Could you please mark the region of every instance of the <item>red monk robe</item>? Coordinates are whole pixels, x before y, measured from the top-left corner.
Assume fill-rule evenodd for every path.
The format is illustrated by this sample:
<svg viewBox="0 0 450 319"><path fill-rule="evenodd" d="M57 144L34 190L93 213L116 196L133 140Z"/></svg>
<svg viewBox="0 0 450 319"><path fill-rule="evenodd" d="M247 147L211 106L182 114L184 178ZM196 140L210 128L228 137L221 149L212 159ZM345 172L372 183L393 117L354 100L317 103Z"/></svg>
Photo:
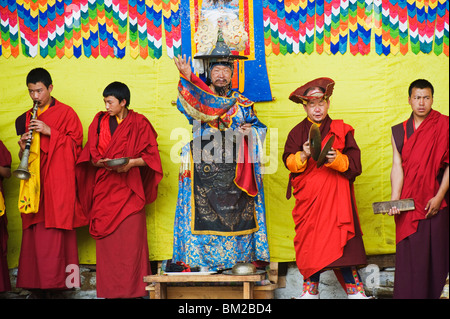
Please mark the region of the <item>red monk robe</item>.
<svg viewBox="0 0 450 319"><path fill-rule="evenodd" d="M16 286L29 289L47 289L66 288L66 267L71 264L78 265L78 255L75 228L88 224L87 220L83 214L76 200L75 163L82 148L83 134L82 125L76 113L71 107L60 102L52 97L52 102L47 110L37 117L51 128L51 136L41 134L40 143L40 171L41 183L39 212L21 215L23 228L22 243L19 261L17 282ZM27 131L32 112L28 111L16 119L16 131L19 136Z"/></svg>
<svg viewBox="0 0 450 319"><path fill-rule="evenodd" d="M0 197L0 292L8 291L12 289L11 288L8 265L7 260L7 242L8 238L7 223L7 219L5 206L2 205L2 200ZM0 141L0 167L10 168L12 159L10 153L1 140ZM2 182L4 177L0 174L0 196L3 196L3 201L5 196L4 195Z"/></svg>
<svg viewBox="0 0 450 319"><path fill-rule="evenodd" d="M306 169L301 173L291 173L288 192L289 199L292 184L296 201L293 213L296 235L294 241L296 252L296 262L301 273L305 279L326 268L335 268L362 265L366 264L366 257L354 198L353 181L361 172L360 151L353 137L354 130L341 120L333 120L327 115L320 127L323 147L333 133L335 137L333 148L348 156L349 166L347 171L341 173L325 165L317 169L315 160L309 158ZM285 164L289 156L303 150L303 143L307 141L311 124L307 118L291 130L286 141L283 159Z"/></svg>
<svg viewBox="0 0 450 319"><path fill-rule="evenodd" d="M440 181L438 177L449 163L449 137L448 116L443 115L432 109L429 114L416 131L410 136L403 134L401 143L402 147L400 151L402 158L402 164L404 176L401 199L410 198L414 199L416 210L403 214L395 215L396 229L396 241L397 243L416 232L419 221L424 219L427 212L425 209L427 202L436 195L440 185ZM448 206L448 198L441 203L440 211ZM400 146L400 141L396 141L396 145ZM430 187L422 187L426 185Z"/></svg>
<svg viewBox="0 0 450 319"><path fill-rule="evenodd" d="M415 210L395 215L396 229L396 262L394 292L394 299L439 299L449 270L449 193L447 192L436 216L429 218L425 217L427 213L425 208L429 200L434 197L437 193L443 178L443 173L449 164L449 117L431 109L429 114L416 130L414 129L413 116L408 120L393 127L392 131L397 149L401 155L403 171L403 185L400 198L413 198L415 203Z"/></svg>
<svg viewBox="0 0 450 319"><path fill-rule="evenodd" d="M140 297L146 294L143 276L150 274L145 216L145 205L155 201L157 194L157 187L162 177L162 168L156 139L157 134L149 121L141 114L128 109L128 115L118 126L115 117L111 117L105 112L99 112L95 117L89 128L88 140L77 163L77 182L79 186L79 197L85 213L89 218L90 224L89 228L91 236L96 240L97 250L97 296L103 298L129 298ZM127 173L120 173L104 168L97 168L92 165L91 161L95 163L104 158L112 159L121 157L142 158L148 166L132 167Z"/></svg>

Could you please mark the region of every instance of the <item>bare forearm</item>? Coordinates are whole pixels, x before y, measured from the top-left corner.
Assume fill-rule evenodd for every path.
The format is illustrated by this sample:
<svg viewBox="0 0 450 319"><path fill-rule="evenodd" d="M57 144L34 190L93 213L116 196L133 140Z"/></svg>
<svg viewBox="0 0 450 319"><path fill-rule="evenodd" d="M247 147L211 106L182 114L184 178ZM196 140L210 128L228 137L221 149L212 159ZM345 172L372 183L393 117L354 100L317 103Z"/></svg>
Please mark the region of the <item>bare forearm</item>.
<svg viewBox="0 0 450 319"><path fill-rule="evenodd" d="M130 160L130 165L134 167L135 166L147 166L146 162L142 159L142 157L139 158L131 159Z"/></svg>
<svg viewBox="0 0 450 319"><path fill-rule="evenodd" d="M391 140L393 151L393 162L390 176L391 184L391 200L396 200L400 199L404 179L404 175L401 156L396 147L394 140L392 136Z"/></svg>
<svg viewBox="0 0 450 319"><path fill-rule="evenodd" d="M395 166L392 167L390 178L391 180L391 200L396 200L400 199L402 189L403 185L403 171L401 167L399 168Z"/></svg>
<svg viewBox="0 0 450 319"><path fill-rule="evenodd" d="M441 199L444 199L445 195L447 192L449 188L449 167L448 164L444 172L441 184L437 193L436 196Z"/></svg>

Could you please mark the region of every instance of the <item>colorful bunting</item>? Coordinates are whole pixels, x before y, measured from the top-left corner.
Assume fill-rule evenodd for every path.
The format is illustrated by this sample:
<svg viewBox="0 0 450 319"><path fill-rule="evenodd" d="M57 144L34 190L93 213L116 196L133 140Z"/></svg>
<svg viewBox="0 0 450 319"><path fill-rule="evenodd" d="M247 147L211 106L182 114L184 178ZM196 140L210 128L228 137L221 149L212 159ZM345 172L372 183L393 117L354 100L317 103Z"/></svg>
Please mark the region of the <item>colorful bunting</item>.
<svg viewBox="0 0 450 319"><path fill-rule="evenodd" d="M121 59L127 54L134 58L160 58L163 53L163 41L168 57L173 58L181 53L181 11L191 9L182 7L181 0L18 0L0 0L0 57L17 57L20 53L28 57L76 57L112 57ZM405 55L409 50L415 54L422 53L449 54L449 0L262 0L265 54L310 54L315 51L320 54L344 54L348 51L353 55L368 55L373 47L377 55ZM190 7L199 7L200 0L190 0ZM253 17L244 16L246 28L250 28L248 21L252 21ZM239 0L246 7L253 5L247 0Z"/></svg>
<svg viewBox="0 0 450 319"><path fill-rule="evenodd" d="M316 47L316 51L320 54L323 52L324 48L324 34L325 28L324 30L325 22L325 1L323 0L316 0L316 20L315 25Z"/></svg>
<svg viewBox="0 0 450 319"><path fill-rule="evenodd" d="M162 55L162 8L163 0L154 0L150 1L146 0L147 18L147 30L148 52L152 58L160 58ZM141 53L142 58L143 57Z"/></svg>
<svg viewBox="0 0 450 319"><path fill-rule="evenodd" d="M284 7L279 9L277 7L278 0L263 0L264 29L266 50L269 54L272 52L277 55L280 53L279 37L278 28L279 30L278 21L284 21ZM280 19L276 16L279 10L282 18ZM283 1L278 1L281 3Z"/></svg>
<svg viewBox="0 0 450 319"><path fill-rule="evenodd" d="M365 55L370 52L371 28L373 7L373 0L349 0L349 19L348 23L349 33L349 49L352 54L355 55L358 53Z"/></svg>
<svg viewBox="0 0 450 319"><path fill-rule="evenodd" d="M163 13L164 25L166 40L167 53L170 58L172 58L181 54L181 24L179 8L180 5L179 0L163 0Z"/></svg>
<svg viewBox="0 0 450 319"><path fill-rule="evenodd" d="M305 37L304 41L305 45L305 51L307 54L311 54L314 50L314 43L315 35L314 37L315 27L315 0L307 0L306 3L306 11L305 32Z"/></svg>
<svg viewBox="0 0 450 319"><path fill-rule="evenodd" d="M399 52L404 55L410 50L415 53L430 53L434 44L434 51L437 55L443 52L448 56L448 20L449 8L449 0L316 0L263 0L266 54L311 53L306 49L313 33L309 27L310 21L314 21L315 41L315 50L320 54L324 52L331 54L344 53L348 50L354 55L358 54L365 55L370 53L371 46L373 40L376 53L380 55L398 54ZM286 23L286 35L281 31ZM283 50L283 43L287 43L287 50ZM281 2L285 4L284 8L280 6Z"/></svg>
<svg viewBox="0 0 450 319"><path fill-rule="evenodd" d="M332 19L331 21L332 11L332 0L325 0L324 7L324 50L327 54L331 54L331 27Z"/></svg>
<svg viewBox="0 0 450 319"><path fill-rule="evenodd" d="M0 0L0 30L1 34L0 41L0 55L1 55L7 58L11 56L16 57L19 55L19 37L18 14L16 1L10 0Z"/></svg>
<svg viewBox="0 0 450 319"><path fill-rule="evenodd" d="M436 17L435 35L434 42L434 51L436 55L440 55L443 51L446 56L450 55L449 54L449 1L445 0L438 0L437 6Z"/></svg>

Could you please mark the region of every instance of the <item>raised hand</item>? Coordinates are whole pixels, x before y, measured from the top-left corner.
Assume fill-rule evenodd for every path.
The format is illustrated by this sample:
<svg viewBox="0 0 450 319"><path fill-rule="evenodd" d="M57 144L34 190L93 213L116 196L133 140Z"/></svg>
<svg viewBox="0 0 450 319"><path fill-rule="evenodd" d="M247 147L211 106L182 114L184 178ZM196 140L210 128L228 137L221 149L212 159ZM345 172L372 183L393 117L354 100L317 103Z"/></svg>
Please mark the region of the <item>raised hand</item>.
<svg viewBox="0 0 450 319"><path fill-rule="evenodd" d="M190 62L191 59L190 56L188 60L186 60L186 55L183 56L183 57L179 55L178 57L174 57L174 62L181 74L189 80L191 79L191 76L192 72Z"/></svg>

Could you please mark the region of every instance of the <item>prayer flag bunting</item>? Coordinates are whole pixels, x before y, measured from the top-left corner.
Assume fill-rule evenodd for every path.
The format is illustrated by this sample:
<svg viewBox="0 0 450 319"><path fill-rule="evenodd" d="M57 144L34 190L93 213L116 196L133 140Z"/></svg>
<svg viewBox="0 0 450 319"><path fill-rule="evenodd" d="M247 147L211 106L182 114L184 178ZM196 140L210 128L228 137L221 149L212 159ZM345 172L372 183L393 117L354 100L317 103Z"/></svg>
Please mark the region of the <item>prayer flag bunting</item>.
<svg viewBox="0 0 450 319"><path fill-rule="evenodd" d="M14 0L0 0L0 56L5 58L16 57L20 54L32 58L38 56L51 58L110 57L122 59L127 54L134 58L160 58L163 53L163 44L170 59L180 54L182 45L182 28L181 11L199 7L201 1L163 0ZM258 49L264 47L266 55L309 54L315 51L320 54L337 54L368 55L373 48L378 55L404 55L408 52L441 55L449 55L449 0L261 0L262 12L262 21L264 32L264 45L257 45ZM239 0L248 7L257 6L253 1ZM247 45L246 54L255 43ZM244 21L246 28L250 28L248 21Z"/></svg>

